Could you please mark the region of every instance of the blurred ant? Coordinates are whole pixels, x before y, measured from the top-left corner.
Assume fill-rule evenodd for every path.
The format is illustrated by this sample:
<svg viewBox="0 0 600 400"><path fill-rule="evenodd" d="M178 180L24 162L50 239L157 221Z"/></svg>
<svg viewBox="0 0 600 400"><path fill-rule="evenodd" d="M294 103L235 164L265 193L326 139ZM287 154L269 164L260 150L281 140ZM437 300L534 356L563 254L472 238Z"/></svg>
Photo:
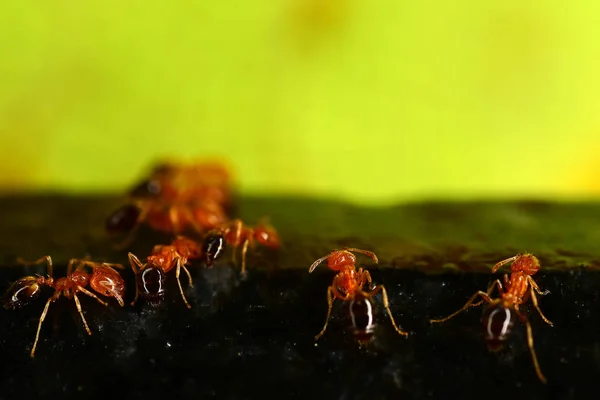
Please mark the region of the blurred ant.
<svg viewBox="0 0 600 400"><path fill-rule="evenodd" d="M483 316L483 325L488 346L492 351L498 350L511 331L517 317L526 325L528 344L538 378L544 383L548 382L541 371L534 349L532 330L530 323L524 314L519 310L519 306L524 304L530 296L535 309L546 323L552 326L552 322L547 319L539 308L536 292L540 295L545 295L551 293L547 290L542 292L532 276L540 270L539 260L533 254L517 254L517 255L497 263L492 269L493 274L505 264L512 262L510 278L506 273L503 278L504 287L498 278L490 286L487 292L477 291L461 309L445 318L429 320L432 324L446 321L471 307L479 306L484 302L488 303ZM494 299L490 296L496 286L501 297ZM473 303L478 296L483 300Z"/></svg>
<svg viewBox="0 0 600 400"><path fill-rule="evenodd" d="M384 306L396 331L405 337L409 334L398 328L390 311L388 297L384 285L373 287L372 280L370 273L362 268L356 269L356 257L352 252L365 254L378 263L377 255L369 251L353 248L347 248L342 250L335 250L329 254L316 260L309 269L310 274L322 261L327 260L327 266L338 274L333 279L332 285L328 287L327 292L328 310L324 327L315 337L315 342L323 335L327 327L331 314L333 302L336 298L348 302L349 311L354 329L354 335L360 341L368 341L372 337L375 327L373 315L372 299L378 292L382 292ZM368 284L369 292L363 290L364 284Z"/></svg>
<svg viewBox="0 0 600 400"><path fill-rule="evenodd" d="M221 204L225 205L230 201L231 193L231 174L228 168L220 162L209 162L205 161L186 164L182 163L166 162L157 165L153 170L151 176L152 179L170 183L177 191L176 200L184 202L193 202L198 199L209 198Z"/></svg>
<svg viewBox="0 0 600 400"><path fill-rule="evenodd" d="M225 249L225 243L233 247L232 260L236 264L236 249L241 246L242 248L241 253L242 259L241 272L243 276L246 271L246 255L249 247L254 247L255 243L277 250L280 246L280 239L276 230L264 219L255 226L251 227L246 225L239 219L236 219L227 223L216 229L209 231L204 238L202 251L205 263L207 267L211 267L220 256Z"/></svg>
<svg viewBox="0 0 600 400"><path fill-rule="evenodd" d="M161 199L147 198L145 199L138 199L131 203L125 204L112 213L106 220L106 230L111 234L128 232L127 237L117 247L121 249L127 247L133 240L141 224L145 223L155 230L178 235L189 229L201 234L226 222L227 218L225 211L221 205L208 199L193 205L182 203L164 203Z"/></svg>
<svg viewBox="0 0 600 400"><path fill-rule="evenodd" d="M48 276L44 277L39 275L20 278L11 285L6 292L3 299L4 308L14 310L23 307L39 296L44 285L54 289L54 293L47 301L40 318L34 343L30 354L33 358L38 341L42 325L51 303L63 296L69 299L73 299L88 334L92 335L83 313L77 293L82 293L95 299L104 306L108 305L92 292L84 288L89 285L92 290L103 296L116 298L120 306L124 306L125 284L121 276L113 267L123 269L123 265L99 262L93 262L86 259L71 259L68 264L66 276L55 280L53 276L53 264L50 256L45 256L33 262L27 262L18 258L19 264L33 265L45 262L47 266ZM92 275L85 271L86 266L92 268ZM73 270L75 263L77 267Z"/></svg>
<svg viewBox="0 0 600 400"><path fill-rule="evenodd" d="M146 223L153 229L178 235L190 228L199 233L203 233L226 222L227 218L226 208L229 206L230 196L228 183L229 179L228 171L220 165L206 163L202 164L180 165L166 163L156 166L149 179L143 181L129 191L129 202L111 213L106 221L106 230L111 234L128 232L128 236L117 248L124 248L129 245L134 238L138 228L142 223Z"/></svg>
<svg viewBox="0 0 600 400"><path fill-rule="evenodd" d="M187 307L191 308L184 294L180 280L180 272L182 268L188 277L189 287L193 287L192 278L186 266L189 259L199 258L202 255L200 245L194 241L183 236L179 236L169 245L156 245L153 249L151 255L147 256L147 261L144 265L131 251L128 255L130 263L136 277L136 293L135 298L131 304L133 306L140 295L147 301L153 305L156 304L164 298L164 284L167 273L174 268L176 272L176 277L182 298Z"/></svg>

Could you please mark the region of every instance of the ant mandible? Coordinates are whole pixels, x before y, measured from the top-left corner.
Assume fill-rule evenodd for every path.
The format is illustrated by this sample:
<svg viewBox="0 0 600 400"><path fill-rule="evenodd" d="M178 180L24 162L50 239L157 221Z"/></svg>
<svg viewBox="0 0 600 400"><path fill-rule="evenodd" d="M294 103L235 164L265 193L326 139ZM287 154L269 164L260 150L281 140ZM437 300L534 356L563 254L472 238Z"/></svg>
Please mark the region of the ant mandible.
<svg viewBox="0 0 600 400"><path fill-rule="evenodd" d="M202 254L200 245L191 239L179 235L170 245L155 245L145 264L140 261L131 251L128 255L130 263L136 277L136 293L135 298L131 304L133 306L140 295L151 304L156 304L164 298L164 282L167 274L170 270L175 269L180 293L187 308L191 308L184 294L180 280L180 272L182 268L188 277L189 287L193 287L192 278L186 266L189 259L199 258Z"/></svg>
<svg viewBox="0 0 600 400"><path fill-rule="evenodd" d="M203 240L203 246L202 250L204 257L205 264L209 267L213 265L216 259L220 257L225 248L226 243L233 247L232 259L235 264L236 260L236 249L241 246L242 247L241 254L242 258L241 267L241 274L244 275L246 271L246 255L249 247L254 247L255 242L267 247L277 250L280 246L280 239L276 230L263 219L260 223L253 227L247 226L239 219L235 219L217 229L213 229L206 234Z"/></svg>
<svg viewBox="0 0 600 400"><path fill-rule="evenodd" d="M51 303L63 296L69 299L73 299L88 334L92 335L83 313L77 293L82 293L95 299L106 307L107 304L92 292L84 288L89 285L94 291L103 296L116 298L120 306L124 306L125 284L121 276L113 267L123 269L123 265L117 264L90 261L86 259L71 259L68 264L66 276L55 280L53 276L53 264L50 256L45 256L33 262L27 262L18 258L19 264L33 265L45 262L47 266L48 277L38 276L27 276L19 279L10 286L4 295L3 304L6 309L14 310L23 307L39 296L44 285L54 289L54 293L47 301L39 320L35 340L30 355L34 357L42 325ZM85 271L86 266L92 268L92 275ZM77 267L73 270L75 263Z"/></svg>
<svg viewBox="0 0 600 400"><path fill-rule="evenodd" d="M378 264L378 257L372 252L354 248L348 248L341 250L335 250L329 254L316 260L309 269L310 274L325 259L329 268L337 272L332 284L327 290L328 310L324 327L315 337L315 342L323 335L327 327L331 314L333 302L336 298L345 301L349 301L349 310L353 325L355 335L360 341L365 341L371 338L375 327L373 315L372 299L380 290L382 293L383 303L393 326L400 335L408 336L407 332L402 331L396 324L389 308L388 296L384 284L373 288L371 274L362 268L356 269L356 257L352 252L365 254ZM369 292L362 290L365 284L369 285Z"/></svg>
<svg viewBox="0 0 600 400"><path fill-rule="evenodd" d="M495 280L490 286L487 292L477 291L461 309L445 318L429 320L432 324L446 321L471 307L479 306L484 302L488 303L483 316L483 325L488 345L491 350L497 350L510 333L515 321L515 315L526 325L528 344L537 376L544 384L548 381L542 373L535 353L532 329L527 317L519 311L519 306L525 303L530 296L535 309L546 323L552 326L552 322L546 318L539 307L536 292L540 295L545 295L551 293L547 290L542 292L532 276L540 270L539 260L533 254L519 254L499 262L492 269L493 273L506 264L512 262L510 278L506 273L503 278L504 282L504 287L499 279ZM496 286L500 294L499 298L491 299L491 294ZM478 296L483 300L473 303Z"/></svg>

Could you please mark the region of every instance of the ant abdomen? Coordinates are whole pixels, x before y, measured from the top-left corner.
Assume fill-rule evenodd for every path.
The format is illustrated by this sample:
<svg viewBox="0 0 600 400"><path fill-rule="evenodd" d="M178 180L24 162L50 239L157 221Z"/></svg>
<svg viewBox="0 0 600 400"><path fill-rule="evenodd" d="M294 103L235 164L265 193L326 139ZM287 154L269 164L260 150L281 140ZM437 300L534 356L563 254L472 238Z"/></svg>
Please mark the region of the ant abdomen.
<svg viewBox="0 0 600 400"><path fill-rule="evenodd" d="M22 307L28 304L33 300L38 297L41 292L41 286L38 281L38 278L34 276L28 276L19 279L12 284L6 291L2 301L5 309L14 310Z"/></svg>
<svg viewBox="0 0 600 400"><path fill-rule="evenodd" d="M353 300L349 301L348 308L353 327L353 332L356 339L361 342L369 341L373 336L375 330L374 309L371 298L361 293L358 293Z"/></svg>
<svg viewBox="0 0 600 400"><path fill-rule="evenodd" d="M137 283L140 294L145 300L151 304L158 304L164 297L165 290L164 285L166 276L164 272L159 266L153 265L149 265L141 271L137 278Z"/></svg>
<svg viewBox="0 0 600 400"><path fill-rule="evenodd" d="M224 235L218 232L209 232L205 237L203 241L202 248L202 253L204 256L204 261L207 267L211 267L216 260L221 256L225 249L225 239Z"/></svg>
<svg viewBox="0 0 600 400"><path fill-rule="evenodd" d="M136 206L132 204L127 204L119 208L108 217L106 221L106 231L112 234L128 232L132 230L136 224L140 214L140 209Z"/></svg>
<svg viewBox="0 0 600 400"><path fill-rule="evenodd" d="M485 339L490 350L495 351L500 350L507 337L511 334L513 326L517 319L516 312L500 303L492 304L484 310L482 321L485 334Z"/></svg>

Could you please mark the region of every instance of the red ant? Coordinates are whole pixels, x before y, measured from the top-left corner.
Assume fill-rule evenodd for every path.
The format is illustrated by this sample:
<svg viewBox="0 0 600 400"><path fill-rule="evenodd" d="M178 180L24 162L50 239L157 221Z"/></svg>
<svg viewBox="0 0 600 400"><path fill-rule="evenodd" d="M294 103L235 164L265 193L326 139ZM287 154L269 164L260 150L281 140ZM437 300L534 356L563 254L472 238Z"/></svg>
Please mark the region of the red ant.
<svg viewBox="0 0 600 400"><path fill-rule="evenodd" d="M243 276L246 271L246 255L249 247L254 247L255 242L267 247L277 250L280 246L280 239L276 230L263 219L260 223L253 227L247 226L239 219L235 219L207 233L203 241L203 247L204 261L209 268L214 264L215 260L220 257L225 248L225 242L233 247L232 261L236 263L236 249L241 246L242 263L241 270Z"/></svg>
<svg viewBox="0 0 600 400"><path fill-rule="evenodd" d="M316 260L309 269L310 274L325 259L329 268L337 272L332 284L327 290L328 310L325 324L322 330L315 337L315 342L323 335L327 327L330 318L333 302L336 298L345 301L349 301L349 310L353 325L355 336L361 341L367 341L372 337L375 327L373 313L372 299L380 290L382 293L384 306L396 331L401 335L408 337L408 333L398 328L390 311L388 297L384 285L380 285L374 288L370 273L362 268L356 269L356 257L352 252L365 254L378 263L377 255L369 251L353 248L347 248L342 250L335 250L329 254ZM366 283L369 287L369 292L362 290Z"/></svg>
<svg viewBox="0 0 600 400"><path fill-rule="evenodd" d="M180 272L182 268L188 276L189 283L189 287L193 287L192 278L186 266L189 259L199 258L202 253L199 244L192 240L182 236L178 236L170 245L156 245L153 249L151 255L147 256L147 261L144 265L132 252L128 254L129 260L136 277L136 293L135 298L131 304L134 305L140 295L151 304L155 304L164 298L164 282L167 274L170 270L175 269L176 273L176 277L181 295L187 307L191 308L184 294L180 280Z"/></svg>
<svg viewBox="0 0 600 400"><path fill-rule="evenodd" d="M502 343L510 333L515 321L515 315L526 325L528 342L535 370L539 378L543 383L548 382L542 373L534 350L532 328L526 316L520 312L519 306L523 304L531 297L534 306L546 324L553 325L543 314L539 307L535 291L540 295L545 295L551 293L547 290L542 292L532 277L540 268L539 260L532 254L517 255L497 263L492 269L492 274L505 264L512 262L510 278L507 273L503 276L504 287L498 278L490 286L487 292L477 291L461 309L447 317L442 319L432 319L430 323L437 323L446 321L470 307L478 306L484 302L488 303L483 316L483 326L485 330L486 340L490 349L495 350L499 349ZM496 286L501 297L494 299L490 298L492 291ZM473 303L478 296L482 298L479 302Z"/></svg>
<svg viewBox="0 0 600 400"><path fill-rule="evenodd" d="M131 243L140 225L145 222L153 229L178 235L191 228L200 234L227 222L226 208L229 204L230 200L228 171L222 165L210 163L186 165L178 165L166 163L156 167L149 178L130 190L129 195L130 201L113 212L106 220L106 230L112 234L124 232L129 232L128 236L118 247L123 248Z"/></svg>
<svg viewBox="0 0 600 400"><path fill-rule="evenodd" d="M89 285L91 289L101 295L108 297L114 297L118 302L120 306L124 305L125 284L121 276L113 267L122 269L123 265L117 264L94 262L84 259L71 259L68 264L66 276L55 280L53 276L53 264L50 256L45 256L31 263L19 259L18 262L26 265L47 262L48 277L38 276L27 276L19 279L10 286L4 295L3 304L6 309L18 309L28 304L40 295L43 286L54 288L54 293L48 300L40 317L35 340L30 355L34 356L41 328L51 303L63 296L69 299L73 299L88 334L92 334L84 316L77 293L81 292L95 299L100 303L106 306L108 304L84 287ZM93 272L91 276L85 270L86 266L91 267ZM73 272L73 267L77 262L77 266Z"/></svg>

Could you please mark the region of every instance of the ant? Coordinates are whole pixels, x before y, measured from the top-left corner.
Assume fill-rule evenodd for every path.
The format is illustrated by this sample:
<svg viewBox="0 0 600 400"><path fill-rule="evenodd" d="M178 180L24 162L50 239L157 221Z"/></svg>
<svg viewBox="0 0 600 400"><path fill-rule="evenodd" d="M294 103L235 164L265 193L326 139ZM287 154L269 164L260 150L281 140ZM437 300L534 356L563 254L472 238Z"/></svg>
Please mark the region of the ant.
<svg viewBox="0 0 600 400"><path fill-rule="evenodd" d="M539 308L536 292L540 295L545 295L551 293L547 290L542 292L532 277L540 268L539 260L533 254L519 254L499 262L492 269L492 274L505 264L512 262L510 278L506 273L503 278L504 287L499 279L495 280L490 286L487 292L477 291L461 309L445 318L429 320L432 324L446 321L471 307L479 306L484 302L488 303L483 316L483 325L485 332L485 338L491 351L497 350L510 333L517 316L520 321L526 325L528 343L537 377L544 383L548 382L541 371L534 349L532 329L530 323L524 314L519 310L519 306L524 304L531 297L532 302L544 322L552 326L552 322L547 319ZM494 299L490 296L496 286L501 297ZM478 296L483 300L473 303Z"/></svg>
<svg viewBox="0 0 600 400"><path fill-rule="evenodd" d="M227 221L227 210L230 205L229 171L221 164L213 163L177 164L164 162L156 166L149 177L131 189L128 194L129 202L113 212L106 220L106 230L111 234L130 232L118 248L124 248L131 243L140 225L145 222L153 229L178 235L190 227L199 233L203 233L222 224Z"/></svg>
<svg viewBox="0 0 600 400"><path fill-rule="evenodd" d="M280 246L280 239L276 230L264 219L255 226L251 227L244 224L241 219L236 219L227 223L216 229L209 231L204 238L202 251L204 255L204 260L207 267L212 267L216 259L220 257L225 248L225 243L233 247L232 261L236 264L236 249L241 246L242 265L240 270L243 276L246 272L246 256L249 246L254 247L255 242L267 247L277 250Z"/></svg>
<svg viewBox="0 0 600 400"><path fill-rule="evenodd" d="M136 277L136 293L135 298L131 304L133 306L140 295L146 300L152 304L156 304L164 298L164 282L167 274L170 270L175 269L180 293L187 308L191 308L184 294L180 280L180 272L182 268L188 277L189 287L193 287L192 278L186 266L189 259L199 258L202 252L199 244L192 240L183 236L179 236L169 245L155 245L145 264L140 261L131 251L128 255L130 263Z"/></svg>
<svg viewBox="0 0 600 400"><path fill-rule="evenodd" d="M203 233L226 222L227 218L226 213L222 205L208 198L199 200L192 204L180 202L164 202L160 196L163 191L157 187L152 191L148 190L144 197L138 192L136 197L129 203L122 206L109 215L106 221L106 230L111 234L128 232L128 236L117 247L124 248L132 242L140 225L145 222L153 229L164 232L179 235L190 227L198 233ZM155 187L147 183L147 187Z"/></svg>
<svg viewBox="0 0 600 400"><path fill-rule="evenodd" d="M405 337L409 334L401 330L396 324L389 308L388 296L384 285L373 287L372 280L370 273L362 268L356 269L356 257L352 252L365 254L378 264L378 257L372 252L354 248L348 248L341 250L335 250L329 254L316 260L309 269L310 274L325 259L329 268L337 272L332 284L327 290L328 310L324 327L315 337L315 342L323 335L327 327L330 318L333 302L336 298L347 301L355 335L360 341L367 341L372 337L375 327L373 313L372 299L380 290L382 293L384 306L396 331ZM362 290L366 283L369 287L369 292Z"/></svg>
<svg viewBox="0 0 600 400"><path fill-rule="evenodd" d="M15 310L23 307L39 296L44 285L54 289L54 293L47 301L39 320L36 336L30 355L33 359L42 325L51 303L63 296L69 299L73 299L88 334L92 335L83 313L77 293L82 293L95 299L104 306L108 305L92 292L86 289L86 286L90 286L92 290L103 296L115 298L120 306L124 305L125 284L121 276L113 267L123 269L123 265L100 262L93 262L86 259L71 259L68 264L66 277L55 279L53 275L53 264L50 256L45 256L33 262L27 262L18 258L19 263L25 265L33 265L46 262L48 275L44 277L39 275L20 278L9 287L4 296L3 303L5 309ZM92 275L85 271L85 267L92 267ZM72 266L77 265L74 271Z"/></svg>

